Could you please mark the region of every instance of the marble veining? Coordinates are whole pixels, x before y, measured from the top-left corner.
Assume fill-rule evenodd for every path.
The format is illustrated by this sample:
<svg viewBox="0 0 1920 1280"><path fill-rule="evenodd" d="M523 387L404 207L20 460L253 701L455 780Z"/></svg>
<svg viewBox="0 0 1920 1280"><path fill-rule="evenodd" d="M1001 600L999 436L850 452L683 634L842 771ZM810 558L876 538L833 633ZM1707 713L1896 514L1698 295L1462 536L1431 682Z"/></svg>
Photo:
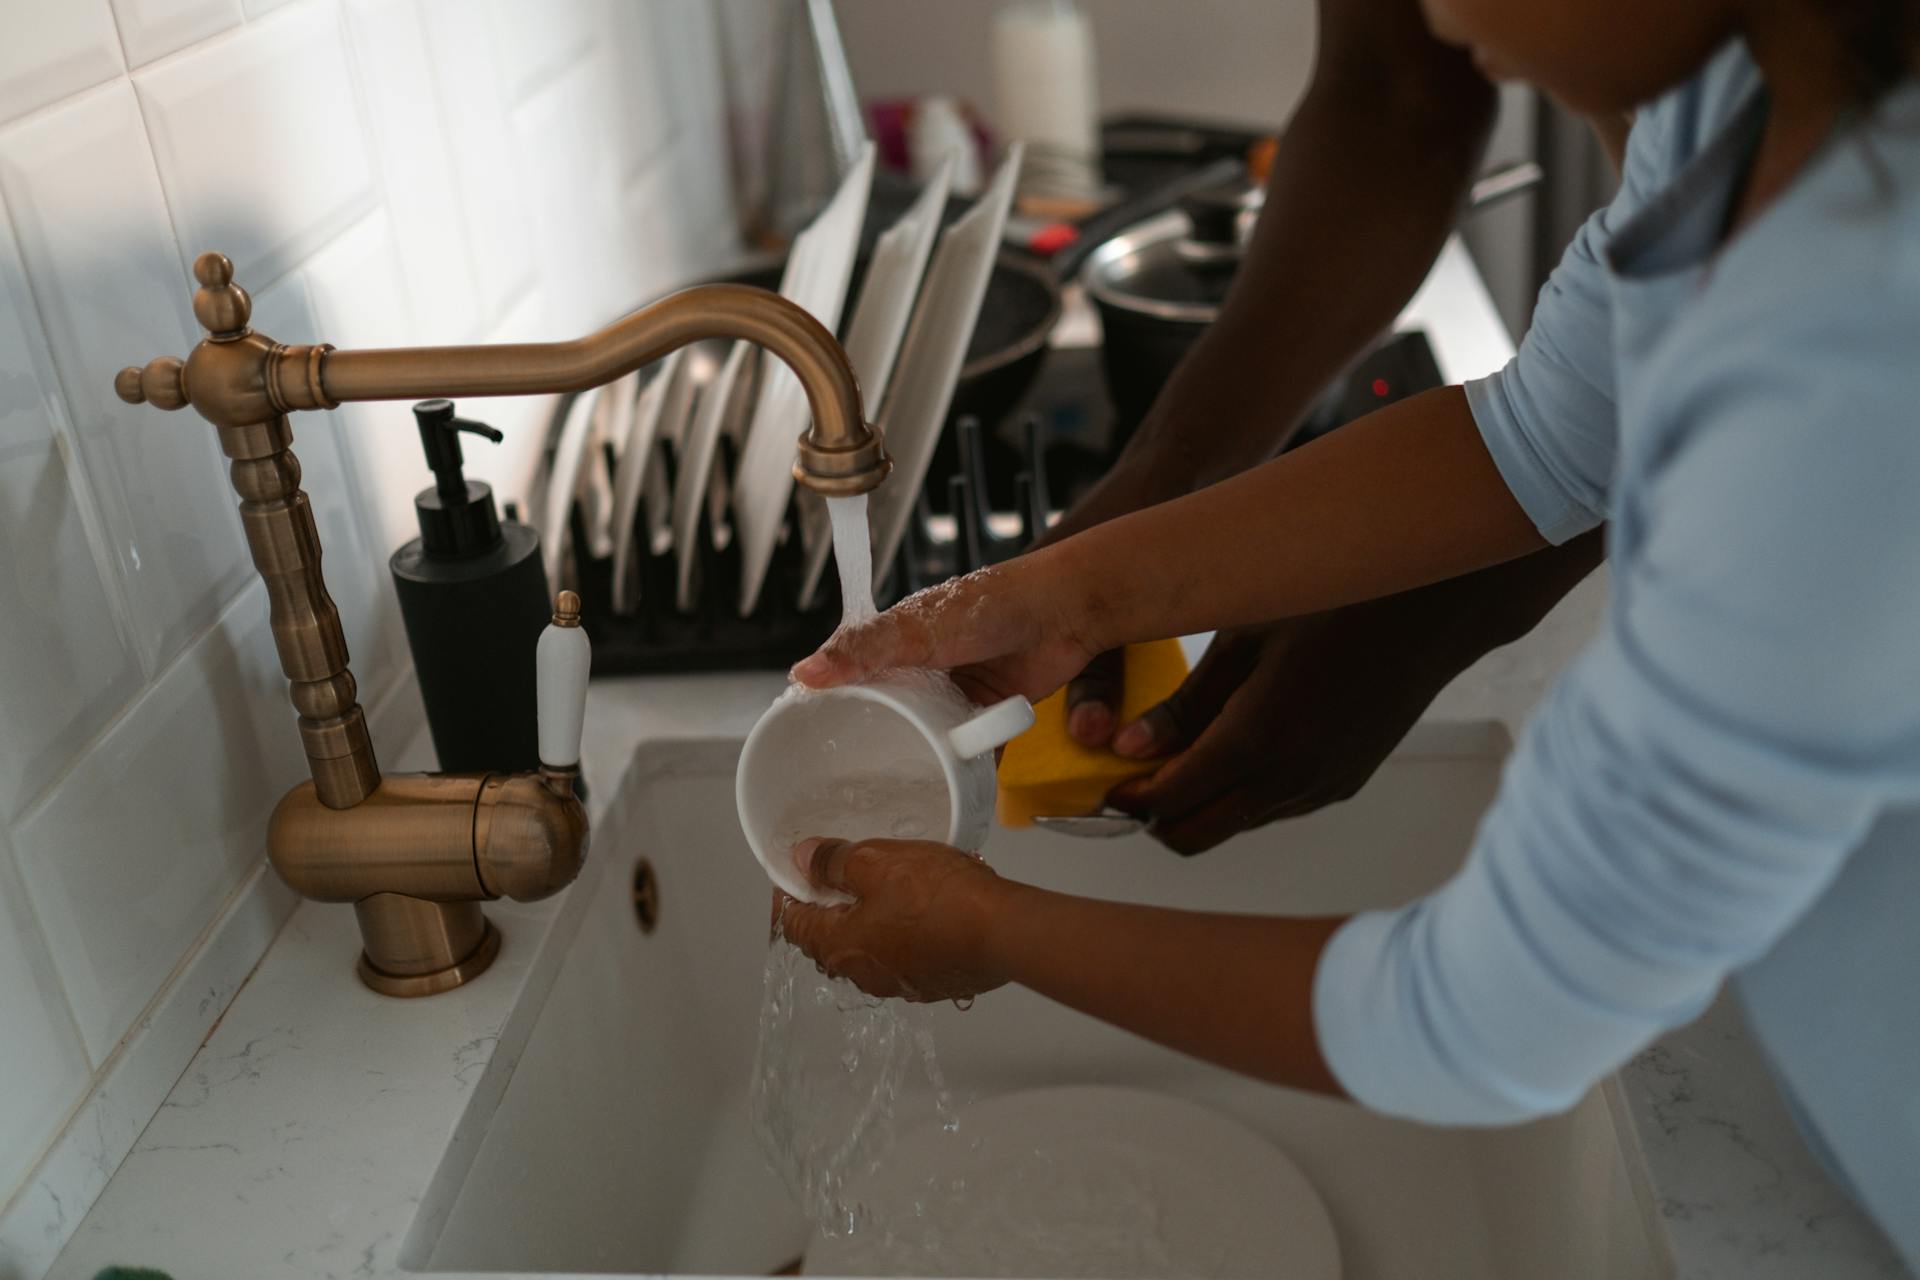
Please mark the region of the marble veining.
<svg viewBox="0 0 1920 1280"><path fill-rule="evenodd" d="M1749 1036L1736 1001L1726 994L1695 1023L1665 1037L1622 1070L1619 1077L1650 1171L1655 1203L1676 1260L1678 1280L1793 1280L1816 1275L1823 1280L1897 1280L1909 1274L1882 1235L1829 1179L1803 1143Z"/></svg>
<svg viewBox="0 0 1920 1280"><path fill-rule="evenodd" d="M129 1032L105 1070L100 1084L88 1095L16 1197L0 1211L0 1278L39 1276L49 1268L103 1188L108 1185L180 1075L181 1065L192 1059L209 1022L241 986L251 968L295 906L295 897L262 865L237 892L218 935L199 951L181 976Z"/></svg>

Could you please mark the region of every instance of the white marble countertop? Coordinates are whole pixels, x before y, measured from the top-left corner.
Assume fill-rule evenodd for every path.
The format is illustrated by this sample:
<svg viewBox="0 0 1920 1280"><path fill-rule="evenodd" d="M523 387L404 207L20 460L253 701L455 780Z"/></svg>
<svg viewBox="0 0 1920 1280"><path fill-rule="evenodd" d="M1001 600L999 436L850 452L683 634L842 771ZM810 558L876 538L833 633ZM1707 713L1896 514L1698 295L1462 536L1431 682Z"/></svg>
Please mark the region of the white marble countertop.
<svg viewBox="0 0 1920 1280"><path fill-rule="evenodd" d="M490 904L509 941L488 980L429 1001L399 1002L376 996L353 981L347 960L357 946L353 913L317 902L301 906L111 1181L50 1273L53 1280L87 1280L110 1262L161 1266L180 1280L257 1280L409 1274L399 1261L410 1230L436 1231L456 1188L434 1185L443 1151L469 1143L509 1079L565 945L582 893L577 889L543 904ZM1826 1180L1798 1140L1736 1011L1723 1002L1694 1026L1669 1037L1624 1068L1620 1077L1646 1158L1653 1209L1664 1224L1679 1276L1686 1280L1897 1277L1904 1274L1878 1234ZM617 800L620 769L643 739L739 738L783 685L779 675L600 680L591 697L586 754L597 823ZM1551 672L1558 661L1524 643L1469 673L1446 696L1449 720L1507 720L1516 685L1500 672Z"/></svg>
<svg viewBox="0 0 1920 1280"><path fill-rule="evenodd" d="M487 980L424 1002L389 1001L360 987L346 962L357 947L353 913L332 905L302 903L105 1188L49 1273L56 1280L87 1280L109 1263L160 1266L180 1280L292 1280L311 1277L400 1277L408 1232L436 1232L456 1189L434 1182L444 1153L477 1143L477 1128L507 1085L563 951L565 942L595 871L592 861L580 887L542 904L491 904L508 941ZM1875 1229L1827 1181L1798 1139L1737 1011L1725 1000L1693 1026L1666 1038L1619 1073L1646 1160L1653 1212L1664 1225L1678 1276L1686 1280L1898 1277L1905 1273ZM596 681L587 719L586 756L596 824L618 798L620 771L644 739L739 738L784 684L777 673ZM1429 711L1429 723L1498 721L1515 731L1547 683L1591 632L1604 602L1604 573L1569 597L1534 634L1463 673ZM1475 377L1501 365L1513 349L1465 252L1451 243L1402 322L1426 326L1449 378Z"/></svg>

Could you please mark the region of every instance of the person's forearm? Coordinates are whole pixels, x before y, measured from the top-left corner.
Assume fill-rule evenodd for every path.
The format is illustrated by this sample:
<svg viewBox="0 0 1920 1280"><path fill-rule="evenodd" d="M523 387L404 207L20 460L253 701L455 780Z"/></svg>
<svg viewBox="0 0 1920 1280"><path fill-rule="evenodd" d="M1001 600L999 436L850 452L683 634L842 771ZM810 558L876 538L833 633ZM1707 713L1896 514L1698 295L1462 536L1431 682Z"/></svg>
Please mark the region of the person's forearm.
<svg viewBox="0 0 1920 1280"><path fill-rule="evenodd" d="M1546 545L1501 478L1482 440L1462 389L1436 390L1389 407L1301 449L1199 492L1119 518L1000 566L999 571L1031 577L1043 597L1070 591L1062 606L1069 627L1094 648L1301 616L1409 590L1513 559Z"/></svg>
<svg viewBox="0 0 1920 1280"><path fill-rule="evenodd" d="M1477 166L1495 98L1464 55L1432 41L1412 0L1324 4L1315 79L1280 139L1261 219L1220 317L1200 338L1166 385L1117 466L1060 523L1061 536L1227 477L1270 457L1292 433L1318 394L1392 322L1426 274L1449 230Z"/></svg>
<svg viewBox="0 0 1920 1280"><path fill-rule="evenodd" d="M1377 615L1378 625L1367 629L1384 637L1414 635L1425 637L1418 653L1406 656L1429 664L1444 682L1495 648L1520 640L1604 560L1604 528L1598 528L1558 546L1551 546L1491 567L1354 607Z"/></svg>
<svg viewBox="0 0 1920 1280"><path fill-rule="evenodd" d="M1341 920L1227 915L1182 911L1075 897L1001 881L984 944L990 969L1060 1003L1179 1051L1269 1081L1335 1095L1342 1093L1318 1049L1312 1010L1313 976L1321 951Z"/></svg>

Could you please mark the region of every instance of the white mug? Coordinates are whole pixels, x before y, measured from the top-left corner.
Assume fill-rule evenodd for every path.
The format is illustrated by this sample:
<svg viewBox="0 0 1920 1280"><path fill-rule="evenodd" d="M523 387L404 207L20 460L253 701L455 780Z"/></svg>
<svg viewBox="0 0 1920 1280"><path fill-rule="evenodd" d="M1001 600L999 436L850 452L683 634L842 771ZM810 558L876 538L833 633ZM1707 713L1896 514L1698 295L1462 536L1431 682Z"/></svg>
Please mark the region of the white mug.
<svg viewBox="0 0 1920 1280"><path fill-rule="evenodd" d="M983 846L993 817L996 783L993 751L1034 724L1034 709L1018 695L983 709L974 709L944 675L917 671L892 673L870 682L819 691L791 688L766 711L746 739L736 772L736 801L741 825L752 851L777 887L801 902L844 903L846 896L809 885L790 858L794 842L815 835L855 840L880 837L931 839L971 852Z"/></svg>

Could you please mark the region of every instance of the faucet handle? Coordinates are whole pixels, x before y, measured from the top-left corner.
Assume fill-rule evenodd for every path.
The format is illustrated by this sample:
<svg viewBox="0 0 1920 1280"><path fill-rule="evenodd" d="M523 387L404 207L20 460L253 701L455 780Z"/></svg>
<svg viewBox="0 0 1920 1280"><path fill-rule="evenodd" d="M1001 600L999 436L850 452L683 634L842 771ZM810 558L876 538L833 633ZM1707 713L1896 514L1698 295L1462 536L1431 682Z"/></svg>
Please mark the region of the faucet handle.
<svg viewBox="0 0 1920 1280"><path fill-rule="evenodd" d="M189 403L184 376L184 362L177 357L163 356L150 360L145 367L130 366L121 370L115 377L115 390L120 399L129 404L150 403L163 410L177 410Z"/></svg>
<svg viewBox="0 0 1920 1280"><path fill-rule="evenodd" d="M232 262L223 254L209 252L198 255L192 268L199 287L192 300L195 317L215 339L228 340L247 334L251 317L251 298L245 289L234 283ZM150 361L144 368L129 366L115 376L115 389L120 399L129 404L149 403L164 410L177 410L189 403L183 359L163 355Z"/></svg>
<svg viewBox="0 0 1920 1280"><path fill-rule="evenodd" d="M591 661L591 644L580 622L580 599L574 591L564 590L558 593L554 617L539 639L536 651L538 741L543 768L568 771L579 765L586 695Z"/></svg>

